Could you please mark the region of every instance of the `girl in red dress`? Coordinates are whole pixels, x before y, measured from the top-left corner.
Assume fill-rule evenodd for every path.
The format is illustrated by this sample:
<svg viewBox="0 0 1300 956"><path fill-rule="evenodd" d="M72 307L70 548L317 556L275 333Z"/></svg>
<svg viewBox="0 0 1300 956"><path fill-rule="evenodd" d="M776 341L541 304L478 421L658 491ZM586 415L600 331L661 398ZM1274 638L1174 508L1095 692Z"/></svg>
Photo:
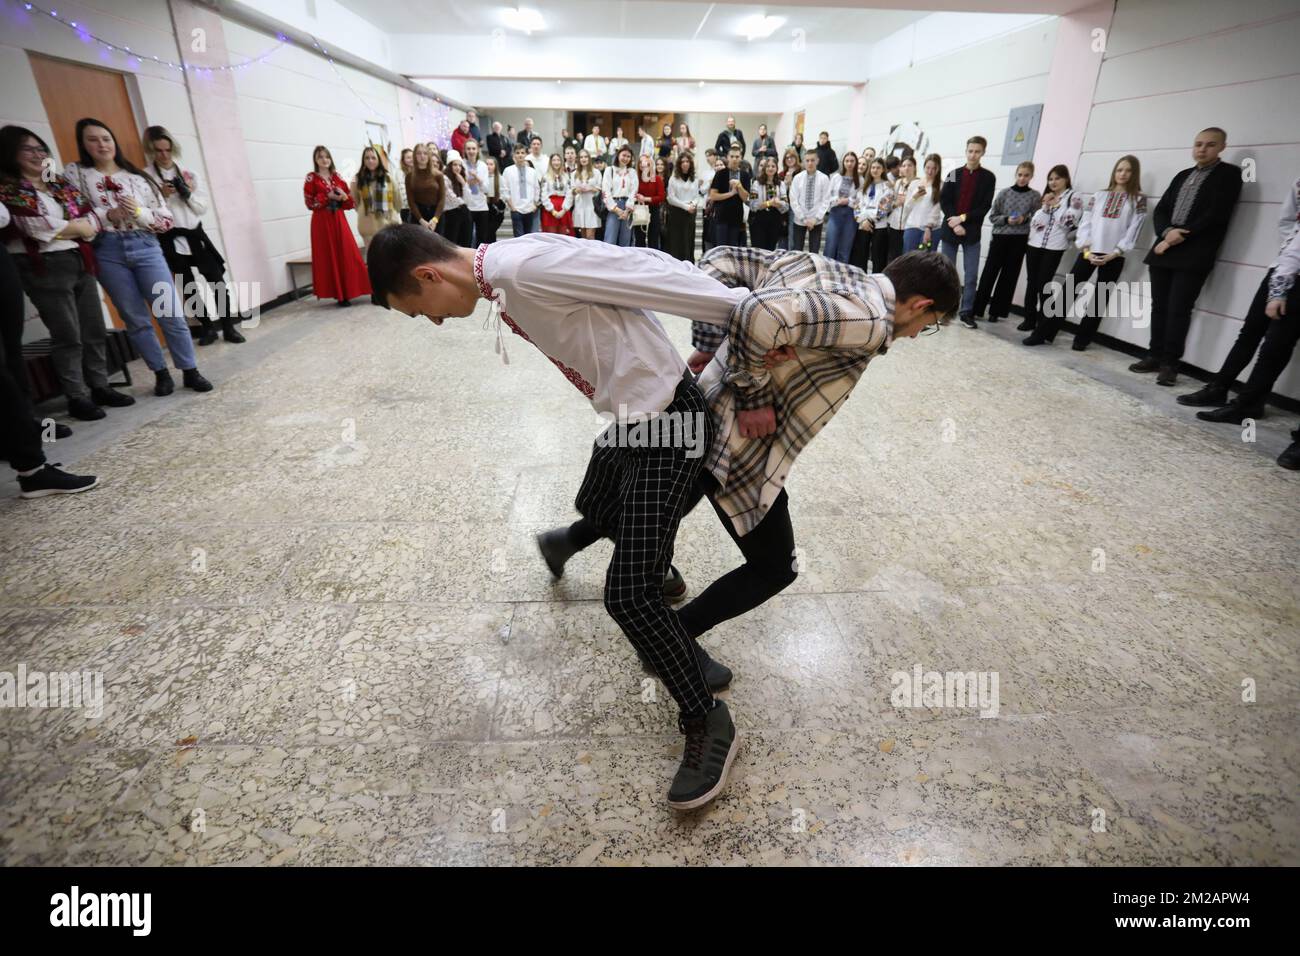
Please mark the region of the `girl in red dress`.
<svg viewBox="0 0 1300 956"><path fill-rule="evenodd" d="M329 149L318 145L313 154L314 171L308 174L304 186L304 198L307 208L312 210L311 233L313 283L316 298L337 298L339 307L349 305L351 299L372 292L367 272L344 212L355 205L346 183L335 169Z"/></svg>
<svg viewBox="0 0 1300 956"><path fill-rule="evenodd" d="M574 236L572 216L574 197L572 179L565 169L560 154L551 154L549 161L549 165L540 190L543 203L543 214L541 218L541 232Z"/></svg>

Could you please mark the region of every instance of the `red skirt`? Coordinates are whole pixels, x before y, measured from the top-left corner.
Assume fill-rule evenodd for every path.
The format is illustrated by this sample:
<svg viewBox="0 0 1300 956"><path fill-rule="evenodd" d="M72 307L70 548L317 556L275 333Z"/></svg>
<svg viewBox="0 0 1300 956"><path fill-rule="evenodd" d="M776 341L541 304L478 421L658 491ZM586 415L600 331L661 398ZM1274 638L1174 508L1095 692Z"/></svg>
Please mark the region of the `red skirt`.
<svg viewBox="0 0 1300 956"><path fill-rule="evenodd" d="M340 210L319 209L312 212L311 230L313 290L317 298L347 300L370 294L371 289L366 268L344 213Z"/></svg>
<svg viewBox="0 0 1300 956"><path fill-rule="evenodd" d="M570 209L557 219L545 211L541 212L541 232L546 233L551 233L569 236L574 236L572 217L572 212ZM557 212L562 208L565 202L565 197L554 195L547 197L553 209Z"/></svg>

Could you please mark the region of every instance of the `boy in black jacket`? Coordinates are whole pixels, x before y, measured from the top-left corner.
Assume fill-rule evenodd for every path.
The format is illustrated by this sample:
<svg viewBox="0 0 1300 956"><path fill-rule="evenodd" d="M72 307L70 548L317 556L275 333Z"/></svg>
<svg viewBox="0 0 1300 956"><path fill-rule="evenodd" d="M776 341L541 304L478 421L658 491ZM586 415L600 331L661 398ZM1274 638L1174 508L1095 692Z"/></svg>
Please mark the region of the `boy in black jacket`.
<svg viewBox="0 0 1300 956"><path fill-rule="evenodd" d="M1177 173L1154 210L1153 221L1157 241L1144 261L1149 267L1151 290L1151 333L1148 357L1128 367L1135 372L1158 372L1157 385L1173 386L1177 380L1177 366L1182 355L1196 299L1215 262L1241 190L1242 168L1218 159L1226 143L1226 132L1215 126L1198 133L1191 152L1197 165Z"/></svg>
<svg viewBox="0 0 1300 956"><path fill-rule="evenodd" d="M982 224L993 203L996 185L996 175L979 165L988 143L983 136L973 136L966 143L967 165L948 173L941 188L940 205L945 218L940 234L940 251L956 265L958 246L962 248L963 292L959 313L962 324L969 328L977 328L973 314L980 255Z"/></svg>

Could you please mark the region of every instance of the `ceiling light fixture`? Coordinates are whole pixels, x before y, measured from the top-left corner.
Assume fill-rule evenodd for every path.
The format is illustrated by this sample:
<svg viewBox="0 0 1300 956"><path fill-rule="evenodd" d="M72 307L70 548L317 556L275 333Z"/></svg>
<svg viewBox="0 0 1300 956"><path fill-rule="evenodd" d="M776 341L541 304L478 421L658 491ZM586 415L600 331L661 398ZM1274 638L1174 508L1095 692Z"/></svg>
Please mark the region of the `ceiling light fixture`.
<svg viewBox="0 0 1300 956"><path fill-rule="evenodd" d="M770 36L781 26L786 22L786 17L766 16L762 14L754 14L743 19L739 25L739 33L750 41L757 39L764 39Z"/></svg>
<svg viewBox="0 0 1300 956"><path fill-rule="evenodd" d="M542 14L537 10L529 8L515 8L505 9L502 14L502 20L507 27L524 32L525 34L530 35L535 31L545 30L546 25Z"/></svg>

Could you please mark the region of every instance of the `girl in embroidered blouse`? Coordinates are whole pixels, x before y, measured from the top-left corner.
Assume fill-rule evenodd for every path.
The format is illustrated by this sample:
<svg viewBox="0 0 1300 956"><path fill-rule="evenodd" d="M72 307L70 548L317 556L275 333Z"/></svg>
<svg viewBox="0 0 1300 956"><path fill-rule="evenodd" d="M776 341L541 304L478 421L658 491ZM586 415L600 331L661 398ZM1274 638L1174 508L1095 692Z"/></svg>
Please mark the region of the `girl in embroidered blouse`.
<svg viewBox="0 0 1300 956"><path fill-rule="evenodd" d="M153 326L154 319L162 330L174 366L182 371L184 386L200 392L210 391L213 386L196 368L195 349L182 304L156 234L172 229L174 218L160 191L121 151L113 132L102 121L84 117L76 125L79 162L68 164L67 173L100 218L102 230L94 241L99 279L127 327L133 345L155 375L155 395L166 396L175 388Z"/></svg>
<svg viewBox="0 0 1300 956"><path fill-rule="evenodd" d="M108 383L103 315L93 253L87 242L99 232L98 220L83 197L64 177L51 171L48 145L32 131L16 126L7 126L0 130L0 201L10 214L11 226L2 232L24 290L51 335L53 367L68 401L68 413L81 420L97 420L106 416L101 406L132 405L135 399L112 390ZM22 309L3 317L4 352L11 365L17 363L15 377L20 383L26 381L21 367Z"/></svg>
<svg viewBox="0 0 1300 956"><path fill-rule="evenodd" d="M371 293L366 269L344 211L356 206L346 184L335 168L330 151L322 144L313 150L314 170L307 175L304 185L304 202L311 211L311 235L313 290L318 299L335 298L338 306L348 306L353 298Z"/></svg>
<svg viewBox="0 0 1300 956"><path fill-rule="evenodd" d="M542 203L541 232L574 236L572 210L574 202L573 184L571 178L565 170L559 154L552 154L549 159L547 170L541 184Z"/></svg>

